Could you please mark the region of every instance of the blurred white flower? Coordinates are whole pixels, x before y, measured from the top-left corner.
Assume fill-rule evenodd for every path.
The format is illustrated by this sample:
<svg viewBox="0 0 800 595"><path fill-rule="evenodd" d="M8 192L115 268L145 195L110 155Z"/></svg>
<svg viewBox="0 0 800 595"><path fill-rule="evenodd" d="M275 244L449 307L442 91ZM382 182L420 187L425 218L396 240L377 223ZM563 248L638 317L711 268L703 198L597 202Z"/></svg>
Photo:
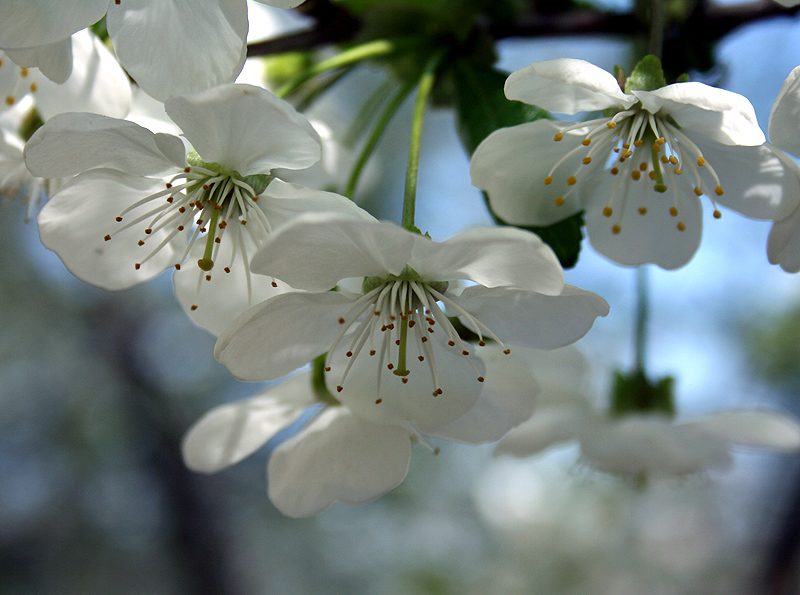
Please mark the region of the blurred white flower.
<svg viewBox="0 0 800 595"><path fill-rule="evenodd" d="M509 454L519 457L534 455L558 444L575 441L580 445L582 460L593 468L611 473L634 476L641 473L682 476L709 470L725 470L732 464L732 450L740 448L760 448L783 452L800 451L800 426L794 419L776 412L758 411L727 411L715 413L690 421L675 421L662 414L642 412L613 416L601 411L590 401L586 387L588 368L584 358L574 348L548 352L515 350L518 358L524 357L541 387L536 410L530 419L508 433L499 443L495 455Z"/></svg>
<svg viewBox="0 0 800 595"><path fill-rule="evenodd" d="M766 143L749 100L732 92L693 82L671 84L651 91L637 90L625 94L613 75L583 60L557 59L535 63L511 74L505 84L506 97L570 115L580 111L611 110L615 115L578 123L541 120L495 131L478 146L471 161L472 183L487 192L496 215L514 225L550 225L584 209L588 235L595 249L617 263L625 265L656 264L668 270L687 264L699 245L702 228L700 197L705 195L713 205L715 218L720 216L717 203L754 219L778 220L787 216L800 201L800 180L795 163Z"/></svg>

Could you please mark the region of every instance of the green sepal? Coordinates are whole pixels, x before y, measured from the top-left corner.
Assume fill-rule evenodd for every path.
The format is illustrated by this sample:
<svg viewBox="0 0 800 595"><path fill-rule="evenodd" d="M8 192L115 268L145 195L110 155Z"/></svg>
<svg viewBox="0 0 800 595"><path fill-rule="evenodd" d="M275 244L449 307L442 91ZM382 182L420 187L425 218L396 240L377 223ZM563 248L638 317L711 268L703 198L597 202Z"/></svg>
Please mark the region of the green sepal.
<svg viewBox="0 0 800 595"><path fill-rule="evenodd" d="M19 135L26 143L40 127L43 126L44 122L39 111L33 106L23 117L20 122L18 130Z"/></svg>
<svg viewBox="0 0 800 595"><path fill-rule="evenodd" d="M615 372L611 398L610 414L617 417L635 413L662 414L673 418L676 412L673 393L675 379L671 375L651 382L642 371L636 370L627 375L620 372Z"/></svg>
<svg viewBox="0 0 800 595"><path fill-rule="evenodd" d="M460 141L470 156L484 138L499 128L508 127L549 117L548 113L540 108L517 101L507 99L504 92L504 87L508 74L482 62L470 60L461 60L454 65L455 78L457 124Z"/></svg>
<svg viewBox="0 0 800 595"><path fill-rule="evenodd" d="M688 73L684 73L679 76L676 80L677 83L682 83L689 82L690 78Z"/></svg>
<svg viewBox="0 0 800 595"><path fill-rule="evenodd" d="M637 64L630 76L626 79L624 90L625 93L631 93L634 91L652 91L663 87L667 85L660 59L653 55L647 55Z"/></svg>
<svg viewBox="0 0 800 595"><path fill-rule="evenodd" d="M620 88L620 89L624 91L627 77L624 69L619 65L614 65L614 76Z"/></svg>

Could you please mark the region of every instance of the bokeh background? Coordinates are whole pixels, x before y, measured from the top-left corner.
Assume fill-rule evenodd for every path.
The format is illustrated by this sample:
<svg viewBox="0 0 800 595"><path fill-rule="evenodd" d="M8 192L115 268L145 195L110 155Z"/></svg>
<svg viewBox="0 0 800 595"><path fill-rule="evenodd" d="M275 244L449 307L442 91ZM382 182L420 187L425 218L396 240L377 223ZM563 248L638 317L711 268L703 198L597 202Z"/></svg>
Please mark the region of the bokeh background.
<svg viewBox="0 0 800 595"><path fill-rule="evenodd" d="M800 456L740 452L730 473L635 484L585 468L574 447L559 448L533 459L492 458L492 449L439 442L440 455L416 447L408 478L400 487L376 501L356 507L336 505L312 519L284 518L267 500L265 464L275 441L233 468L212 476L192 474L181 463L179 445L183 433L210 407L254 394L262 385L237 382L213 358L214 338L191 324L175 302L168 273L143 286L112 294L80 283L38 241L35 223L24 225L24 206L8 199L0 215L0 595L355 594L727 595L800 592ZM689 265L675 272L651 270L651 310L648 367L653 376L675 375L680 416L688 418L724 408L762 408L800 414L800 278L767 264L765 248L769 226L726 211L719 221L707 214L702 247ZM787 73L800 63L800 18L781 16L738 28L713 46L714 67L697 77L749 97L765 130L770 107ZM416 222L438 240L491 221L480 193L469 185L468 159L457 139L452 112L433 109L425 122ZM604 296L612 309L578 345L591 362L597 395L605 394L612 371L631 366L635 273L599 257L585 241L581 258L566 280ZM499 67L512 71L536 60L560 57L584 58L608 69L634 62L632 44L622 37L594 36L501 40ZM409 104L390 127L361 190L363 203L381 218L399 219L410 116ZM387 75L366 66L314 107L313 115L341 135L363 100ZM251 29L265 34L305 25L303 20L265 12ZM590 3L606 10L630 10L628 1ZM261 64L248 65L248 77L261 75Z"/></svg>

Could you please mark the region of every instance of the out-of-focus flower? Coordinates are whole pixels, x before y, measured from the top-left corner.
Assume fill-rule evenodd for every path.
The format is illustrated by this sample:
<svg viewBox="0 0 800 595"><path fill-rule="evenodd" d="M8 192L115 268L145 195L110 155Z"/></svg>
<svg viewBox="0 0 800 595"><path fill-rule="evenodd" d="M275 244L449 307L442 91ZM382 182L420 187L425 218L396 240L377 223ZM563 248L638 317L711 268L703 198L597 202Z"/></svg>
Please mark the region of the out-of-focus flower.
<svg viewBox="0 0 800 595"><path fill-rule="evenodd" d="M319 160L319 139L307 120L290 106L265 90L245 85L224 85L197 94L172 97L166 103L166 110L193 148L189 154L183 140L167 133L154 133L132 122L90 114L60 114L37 131L25 147L25 160L32 174L43 177L76 176L55 195L38 216L40 236L45 246L56 252L71 272L86 282L108 289L121 289L150 278L173 265L176 295L196 323L216 334L254 300L263 300L281 290L275 281L265 277L251 278L248 260L274 227L307 210L333 210L360 218L362 211L344 197L288 184L270 175L273 168L304 168ZM198 264L182 266L191 258Z"/></svg>
<svg viewBox="0 0 800 595"><path fill-rule="evenodd" d="M690 260L700 243L702 224L700 197L705 195L713 206L715 217L720 217L717 203L754 219L778 220L787 216L800 201L800 178L796 165L783 153L766 144L751 105L743 96L699 83L656 84L623 92L615 76L583 60L560 59L538 62L511 74L505 84L506 97L570 115L580 111L609 110L613 115L576 124L542 120L498 130L485 139L472 156L471 171L473 184L487 192L494 212L509 224L547 226L584 209L589 240L599 252L622 265L656 264L666 269L680 268ZM641 68L663 79L657 60L653 58Z"/></svg>
<svg viewBox="0 0 800 595"><path fill-rule="evenodd" d="M606 316L609 307L600 296L563 283L563 272L552 250L533 234L509 228L476 228L439 243L386 222L349 220L326 215L306 214L276 231L252 260L253 270L282 280L308 293L284 293L244 313L220 336L215 351L217 358L242 380L270 380L284 375L326 352L326 369L336 380L335 394L349 405L368 397L362 408L384 419L413 419L423 433L467 412L477 399L486 376L482 357L460 336L449 316L456 316L476 334L479 347L493 340L510 354L509 345L528 344L550 349L576 341L589 330L597 316ZM324 291L355 278L362 286L362 292ZM387 379L393 391L406 397L389 400L383 393ZM357 376L369 384L361 386L350 372L363 367L372 372ZM475 284L460 291L454 284L464 280Z"/></svg>
<svg viewBox="0 0 800 595"><path fill-rule="evenodd" d="M588 367L582 355L574 348L549 352L515 350L518 358L526 358L529 368L541 387L536 410L528 420L508 433L500 442L495 451L496 455L509 454L519 457L531 456L556 445L572 442L579 444L583 461L595 469L626 476L645 474L682 476L709 470L726 470L732 463L732 450L743 448L759 448L785 452L800 451L800 426L795 420L779 413L763 411L728 411L715 413L690 421L676 421L663 414L640 412L616 416L600 411L588 397L587 380Z"/></svg>
<svg viewBox="0 0 800 595"><path fill-rule="evenodd" d="M300 517L316 514L336 502L356 504L372 500L399 485L406 475L413 441L428 442L419 431L417 423L422 421L427 434L470 443L479 443L496 440L512 427L527 418L533 409L536 383L514 357L506 357L499 346L479 348L490 372L477 401L467 413L438 426L429 419L413 417L381 417L380 411L365 410L364 404L373 402L376 396L373 373L363 365L352 371L351 379L366 395L339 401L326 389L312 390L311 372L303 372L249 400L216 408L209 412L190 429L183 441L183 453L187 466L196 471L213 473L239 461L256 451L280 430L294 422L312 405L323 405L314 418L294 436L276 448L270 457L268 467L269 498L287 516ZM408 397L407 391L398 392L401 385L394 384L383 389L384 400L393 401ZM422 388L424 398L433 405L436 401Z"/></svg>
<svg viewBox="0 0 800 595"><path fill-rule="evenodd" d="M75 33L100 20L105 13L108 31L116 53L126 70L147 93L162 100L172 95L191 93L233 81L241 69L245 59L248 25L246 0L194 0L190 3L174 0L151 2L143 0L62 0L8 0L4 6L4 17L0 23L0 49L5 51L21 66L38 66L46 76L56 82L63 82L69 75L72 65L69 37ZM303 0L258 0L263 3L282 8L291 8L300 4Z"/></svg>

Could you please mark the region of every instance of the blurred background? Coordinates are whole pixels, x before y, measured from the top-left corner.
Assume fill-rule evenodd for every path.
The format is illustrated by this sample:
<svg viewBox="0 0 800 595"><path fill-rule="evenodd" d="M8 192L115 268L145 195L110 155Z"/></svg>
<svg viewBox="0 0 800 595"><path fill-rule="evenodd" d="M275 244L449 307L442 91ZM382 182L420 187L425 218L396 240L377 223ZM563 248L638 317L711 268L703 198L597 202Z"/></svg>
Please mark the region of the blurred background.
<svg viewBox="0 0 800 595"><path fill-rule="evenodd" d="M25 206L8 199L0 212L0 313L0 595L79 594L358 594L727 595L800 592L800 457L739 451L732 472L636 485L582 466L575 447L560 448L531 459L492 458L493 445L471 447L439 441L440 455L416 447L407 481L382 499L356 507L336 505L312 519L284 518L267 500L265 466L272 443L238 465L211 477L190 473L181 462L179 444L183 433L210 407L255 394L263 385L237 382L213 357L213 337L192 325L173 297L169 274L131 290L111 293L77 282L39 242L35 223L24 225ZM707 214L702 246L690 264L675 272L651 270L651 311L648 366L653 376L674 374L681 419L721 409L758 407L800 415L800 278L767 264L765 249L769 226L726 211L720 221ZM777 16L733 29L711 47L712 64L694 77L742 94L752 101L765 130L772 102L788 72L800 63L800 17ZM432 110L425 122L418 199L417 223L437 240L491 220L479 192L469 185L468 159L457 138L450 110ZM567 273L567 281L604 296L612 309L578 345L590 360L597 394L606 394L612 370L631 367L635 273L599 257L585 241L579 264ZM500 40L498 67L511 71L543 58L585 58L606 69L635 62L633 44L619 35L563 36ZM391 125L362 186L360 200L380 218L399 219L411 109L408 104ZM312 115L341 135L370 89L385 81L385 72L365 66L313 107ZM622 0L589 3L600 10L627 12L633 6ZM262 65L249 65L248 76L260 76ZM290 19L280 27L305 25Z"/></svg>

